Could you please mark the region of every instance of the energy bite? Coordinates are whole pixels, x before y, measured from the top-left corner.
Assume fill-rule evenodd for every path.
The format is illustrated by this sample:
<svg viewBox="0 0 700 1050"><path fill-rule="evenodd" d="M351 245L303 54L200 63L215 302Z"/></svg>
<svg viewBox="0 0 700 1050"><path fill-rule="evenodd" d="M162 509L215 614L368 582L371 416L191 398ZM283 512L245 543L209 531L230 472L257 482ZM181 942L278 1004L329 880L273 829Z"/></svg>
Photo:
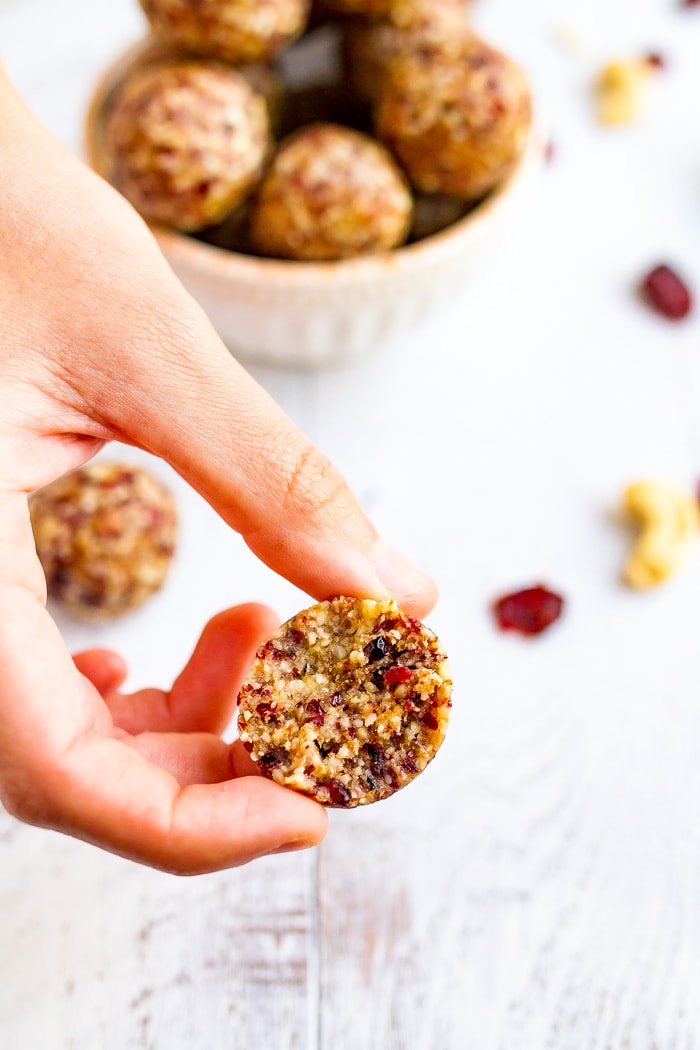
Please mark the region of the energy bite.
<svg viewBox="0 0 700 1050"><path fill-rule="evenodd" d="M382 18L371 21L359 19L350 20L344 28L343 41L344 62L351 81L361 97L374 101L380 96L383 83L394 59L403 54L423 54L438 48L443 54L451 52L458 53L463 43L472 33L462 0L391 0L390 8Z"/></svg>
<svg viewBox="0 0 700 1050"><path fill-rule="evenodd" d="M217 58L230 62L266 60L272 58L303 31L307 23L309 12L309 0L139 0L155 35L167 43L204 56Z"/></svg>
<svg viewBox="0 0 700 1050"><path fill-rule="evenodd" d="M114 183L144 217L190 232L221 221L246 197L258 181L271 144L266 100L252 88L241 72L221 66L176 59L138 70L123 83L105 127L105 146Z"/></svg>
<svg viewBox="0 0 700 1050"><path fill-rule="evenodd" d="M287 621L259 650L246 682L240 689L238 725L240 738L261 771L276 782L306 794L329 807L350 808L387 798L425 769L444 739L451 703L451 678L446 655L435 635L420 622L404 614L393 600L380 601L342 597L316 604Z"/></svg>
<svg viewBox="0 0 700 1050"><path fill-rule="evenodd" d="M375 116L377 135L398 157L415 188L425 194L445 194L472 200L482 197L505 179L512 171L526 145L531 123L531 98L527 80L518 65L473 35L462 39L460 48L436 47L397 55L391 62L382 83Z"/></svg>
<svg viewBox="0 0 700 1050"><path fill-rule="evenodd" d="M167 574L175 550L177 519L173 499L162 483L141 468L118 463L96 462L70 473L32 495L28 504L37 552L46 576L48 595L82 618L115 618L136 608L159 589Z"/></svg>
<svg viewBox="0 0 700 1050"><path fill-rule="evenodd" d="M336 124L317 123L302 129L282 143L256 195L251 218L252 242L261 253L275 257L311 261L328 261L389 250L404 242L410 227L413 203L406 180L387 150L368 136Z"/></svg>

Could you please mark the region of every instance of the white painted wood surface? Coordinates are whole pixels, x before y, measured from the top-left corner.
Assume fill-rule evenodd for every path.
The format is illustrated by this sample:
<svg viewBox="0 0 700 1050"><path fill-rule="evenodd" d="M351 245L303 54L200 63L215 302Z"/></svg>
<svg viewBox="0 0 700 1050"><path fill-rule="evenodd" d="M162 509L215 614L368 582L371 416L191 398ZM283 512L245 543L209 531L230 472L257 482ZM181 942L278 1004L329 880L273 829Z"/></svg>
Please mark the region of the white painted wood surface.
<svg viewBox="0 0 700 1050"><path fill-rule="evenodd" d="M700 1046L700 661L697 642L700 559L660 592L643 597L620 588L617 577L628 539L614 516L625 483L650 473L692 487L700 474L700 315L675 328L648 315L631 294L638 275L660 258L676 262L700 285L700 12L678 10L674 0L589 0L589 4L480 0L473 13L483 31L523 61L535 85L542 126L557 148L531 211L451 309L360 367L312 376L258 369L256 375L307 432L339 463L383 532L435 574L443 589L432 623L451 653L457 687L449 740L430 770L400 796L363 812L333 814L328 840L316 854L270 859L246 869L185 881L142 869L61 837L20 826L0 814L0 1048L11 1050L494 1050L694 1050ZM286 616L301 607L304 597L266 570L166 468L155 465L176 491L185 521L181 553L169 588L129 622L99 630L61 623L71 647L105 642L128 654L134 686L173 679L208 615L240 599L265 599ZM0 54L36 111L71 147L80 147L80 120L91 85L106 62L141 31L135 0L0 0ZM589 81L598 62L640 50L666 53L670 66L651 86L649 111L636 127L603 131L591 119ZM567 616L550 634L529 643L496 633L487 608L496 594L541 579L564 591ZM568 53L556 40L560 28L575 29L580 52Z"/></svg>

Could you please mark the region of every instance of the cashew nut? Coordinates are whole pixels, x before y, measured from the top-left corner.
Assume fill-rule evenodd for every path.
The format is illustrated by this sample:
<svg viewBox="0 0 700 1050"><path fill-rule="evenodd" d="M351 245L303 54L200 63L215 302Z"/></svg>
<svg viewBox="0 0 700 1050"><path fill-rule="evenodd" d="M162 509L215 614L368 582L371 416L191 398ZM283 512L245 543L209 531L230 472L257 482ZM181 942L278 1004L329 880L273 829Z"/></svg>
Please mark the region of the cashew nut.
<svg viewBox="0 0 700 1050"><path fill-rule="evenodd" d="M643 91L651 70L649 63L645 59L633 58L613 62L603 68L599 74L595 85L596 93L598 118L602 124L614 125L628 123L637 117L641 108Z"/></svg>
<svg viewBox="0 0 700 1050"><path fill-rule="evenodd" d="M661 583L674 573L688 557L700 528L700 508L696 500L686 492L666 483L655 481L640 481L629 485L623 496L624 511L641 526L641 532L624 568L623 577L626 583L637 589L648 589Z"/></svg>

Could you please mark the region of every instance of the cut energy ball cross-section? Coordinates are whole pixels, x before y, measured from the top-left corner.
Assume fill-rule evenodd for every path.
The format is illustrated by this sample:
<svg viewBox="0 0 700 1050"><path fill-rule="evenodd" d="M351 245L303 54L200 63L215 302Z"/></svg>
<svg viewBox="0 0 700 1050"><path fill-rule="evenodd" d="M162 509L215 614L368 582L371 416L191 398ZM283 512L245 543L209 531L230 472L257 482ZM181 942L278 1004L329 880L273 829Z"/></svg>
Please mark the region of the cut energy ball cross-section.
<svg viewBox="0 0 700 1050"><path fill-rule="evenodd" d="M444 738L451 702L451 678L446 655L435 635L420 622L404 614L392 599L380 601L342 597L311 606L288 621L259 650L246 682L239 691L239 737L262 772L279 784L298 790L331 807L349 808L386 798L415 778L431 761Z"/></svg>

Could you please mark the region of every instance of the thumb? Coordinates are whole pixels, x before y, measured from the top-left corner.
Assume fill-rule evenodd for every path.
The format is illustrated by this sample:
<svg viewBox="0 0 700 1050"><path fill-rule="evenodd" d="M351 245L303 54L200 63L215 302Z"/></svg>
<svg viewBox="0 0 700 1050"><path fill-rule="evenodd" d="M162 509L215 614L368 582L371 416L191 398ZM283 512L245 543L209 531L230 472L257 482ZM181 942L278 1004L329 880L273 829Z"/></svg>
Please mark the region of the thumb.
<svg viewBox="0 0 700 1050"><path fill-rule="evenodd" d="M203 315L178 285L166 319L150 325L137 342L122 341L109 397L105 397L105 374L100 377L101 420L122 440L136 444L165 459L239 532L256 555L307 593L319 598L342 593L368 597L392 595L409 614L423 617L436 602L436 589L433 581L380 538L338 470L288 419L278 406L230 355Z"/></svg>
<svg viewBox="0 0 700 1050"><path fill-rule="evenodd" d="M5 113L18 157L13 162L21 178L5 180L3 214L9 218L9 240L21 244L21 273L10 272L10 287L18 286L24 312L33 318L26 346L41 347L45 338L67 374L59 385L88 433L118 437L166 459L203 496L269 566L317 598L343 593L372 597L394 595L407 612L421 617L433 606L437 592L431 580L382 542L340 475L228 353L201 310L186 293L166 263L149 231L124 199L36 125L15 98ZM33 349L34 365L45 372L48 363ZM50 374L46 391L56 391L56 375ZM52 199L49 214L40 202ZM27 168L31 174L28 188L23 177Z"/></svg>

